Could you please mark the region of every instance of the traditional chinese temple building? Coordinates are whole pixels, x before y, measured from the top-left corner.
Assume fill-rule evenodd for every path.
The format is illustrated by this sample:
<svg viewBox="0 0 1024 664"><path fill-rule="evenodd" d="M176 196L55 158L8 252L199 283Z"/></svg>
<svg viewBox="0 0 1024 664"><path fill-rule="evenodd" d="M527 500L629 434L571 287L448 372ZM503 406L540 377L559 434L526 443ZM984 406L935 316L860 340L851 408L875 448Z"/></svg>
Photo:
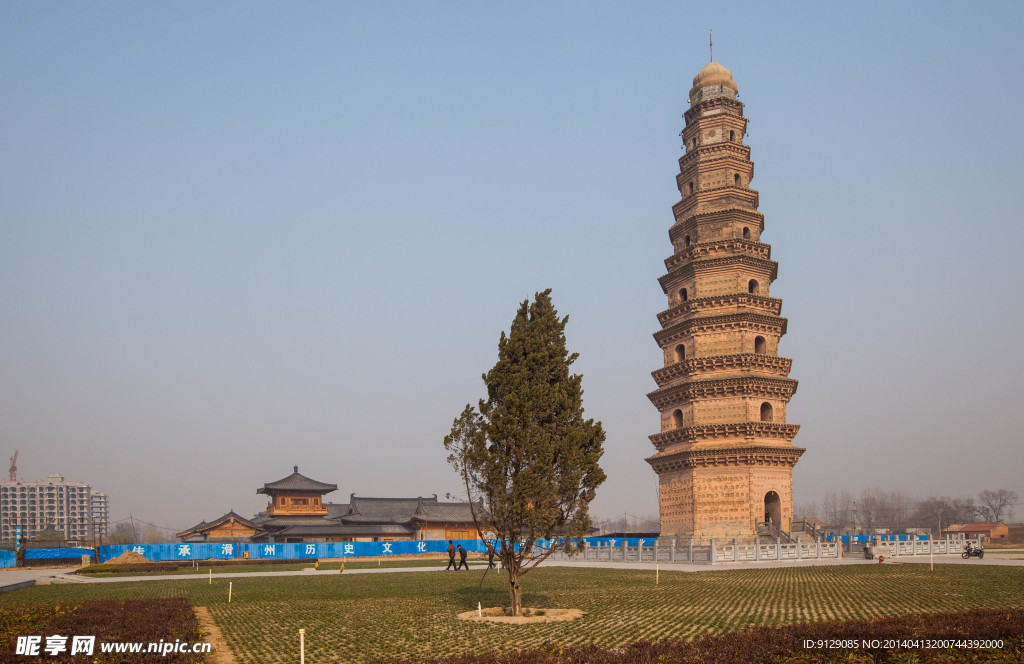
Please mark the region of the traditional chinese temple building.
<svg viewBox="0 0 1024 664"><path fill-rule="evenodd" d="M231 510L221 517L210 522L202 521L198 524L175 535L184 542L232 542L247 539L254 535L260 529L252 522Z"/></svg>
<svg viewBox="0 0 1024 664"><path fill-rule="evenodd" d="M440 502L435 494L430 497L400 498L358 497L352 493L347 504L335 504L324 501L325 495L337 490L337 485L320 482L300 474L296 465L292 474L280 480L264 484L257 492L269 496L268 508L250 520L244 519L232 511L215 521L201 523L176 535L184 541L240 541L288 543L299 542L434 540L475 538L476 532L470 504L465 502ZM479 515L484 508L481 502L473 506Z"/></svg>

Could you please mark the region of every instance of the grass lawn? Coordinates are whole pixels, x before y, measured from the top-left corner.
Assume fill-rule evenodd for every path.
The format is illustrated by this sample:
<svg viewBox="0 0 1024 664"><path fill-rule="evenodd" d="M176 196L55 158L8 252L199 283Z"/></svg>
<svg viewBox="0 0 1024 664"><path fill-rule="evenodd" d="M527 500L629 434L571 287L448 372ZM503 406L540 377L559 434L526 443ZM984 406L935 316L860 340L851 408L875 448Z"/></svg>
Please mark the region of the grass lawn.
<svg viewBox="0 0 1024 664"><path fill-rule="evenodd" d="M256 664L298 661L298 628L305 628L308 662L360 662L379 656L406 656L534 647L543 643L619 645L641 639L688 638L705 632L734 630L754 625L837 619L843 620L974 608L1024 608L1024 568L976 565L937 565L932 573L927 564L821 566L800 568L717 570L695 573L661 572L659 585L654 584L654 572L610 569L542 568L524 577L524 605L583 609L585 616L573 622L507 626L457 621L456 613L476 608L477 587L484 570L455 573L428 572L395 574L233 579L233 603L227 604L228 580L215 578L212 585L199 580L38 586L0 595L0 604L31 603L44 604L89 599L185 596L193 605L208 607L240 664ZM484 607L506 604L508 597L500 569L487 574L482 599Z"/></svg>

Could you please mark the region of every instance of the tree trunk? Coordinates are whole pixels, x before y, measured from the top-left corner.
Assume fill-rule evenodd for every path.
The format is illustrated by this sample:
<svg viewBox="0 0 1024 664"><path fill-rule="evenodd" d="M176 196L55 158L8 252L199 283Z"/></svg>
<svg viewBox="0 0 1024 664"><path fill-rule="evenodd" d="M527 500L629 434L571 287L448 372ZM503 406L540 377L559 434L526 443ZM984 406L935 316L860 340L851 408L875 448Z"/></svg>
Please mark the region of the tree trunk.
<svg viewBox="0 0 1024 664"><path fill-rule="evenodd" d="M510 570L509 579L509 587L511 606L511 610L512 616L519 616L521 613L521 588L518 579L518 573L513 574Z"/></svg>

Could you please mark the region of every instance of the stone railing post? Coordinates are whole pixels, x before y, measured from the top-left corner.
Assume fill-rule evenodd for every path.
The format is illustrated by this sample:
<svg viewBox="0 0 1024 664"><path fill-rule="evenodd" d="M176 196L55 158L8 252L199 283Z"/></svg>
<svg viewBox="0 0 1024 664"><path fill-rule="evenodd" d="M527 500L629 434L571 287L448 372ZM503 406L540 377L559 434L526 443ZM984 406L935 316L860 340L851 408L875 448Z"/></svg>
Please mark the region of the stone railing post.
<svg viewBox="0 0 1024 664"><path fill-rule="evenodd" d="M716 564L715 542L715 538L710 538L709 543L709 560L710 564Z"/></svg>
<svg viewBox="0 0 1024 664"><path fill-rule="evenodd" d="M689 540L688 557L687 562L693 563L693 540L692 536Z"/></svg>
<svg viewBox="0 0 1024 664"><path fill-rule="evenodd" d="M733 538L732 542L733 546L733 562L738 562L738 546L737 539Z"/></svg>
<svg viewBox="0 0 1024 664"><path fill-rule="evenodd" d="M623 538L622 546L623 562L628 562L628 549L627 540Z"/></svg>

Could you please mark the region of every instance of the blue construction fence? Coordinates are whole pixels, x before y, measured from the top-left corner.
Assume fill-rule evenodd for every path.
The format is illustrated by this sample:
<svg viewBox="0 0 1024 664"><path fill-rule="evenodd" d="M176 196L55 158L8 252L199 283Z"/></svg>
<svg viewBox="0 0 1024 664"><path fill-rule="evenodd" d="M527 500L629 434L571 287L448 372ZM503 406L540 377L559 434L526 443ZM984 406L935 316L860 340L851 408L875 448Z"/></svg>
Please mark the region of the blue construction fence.
<svg viewBox="0 0 1024 664"><path fill-rule="evenodd" d="M67 561L81 562L82 556L94 556L96 551L90 548L64 547L56 548L26 548L23 552L23 559L28 560ZM0 553L0 568L12 568L17 566L17 555L14 550L2 549Z"/></svg>
<svg viewBox="0 0 1024 664"><path fill-rule="evenodd" d="M214 559L318 559L356 557L385 557L389 555L403 555L447 552L448 540L424 541L354 542L286 543L247 543L243 542L107 545L99 547L99 562L105 562L128 551L133 551L152 561L203 560ZM621 545L624 541L630 546L653 543L653 539L630 538L625 540L612 538L585 538L593 546ZM486 546L478 539L453 541L457 545L461 545L469 552L486 553ZM550 540L541 540L535 545L540 549L549 548Z"/></svg>

